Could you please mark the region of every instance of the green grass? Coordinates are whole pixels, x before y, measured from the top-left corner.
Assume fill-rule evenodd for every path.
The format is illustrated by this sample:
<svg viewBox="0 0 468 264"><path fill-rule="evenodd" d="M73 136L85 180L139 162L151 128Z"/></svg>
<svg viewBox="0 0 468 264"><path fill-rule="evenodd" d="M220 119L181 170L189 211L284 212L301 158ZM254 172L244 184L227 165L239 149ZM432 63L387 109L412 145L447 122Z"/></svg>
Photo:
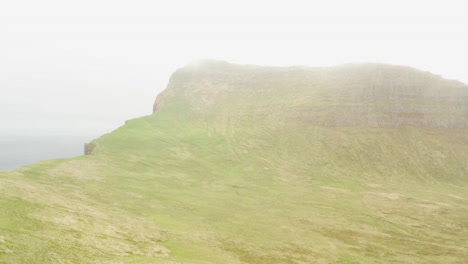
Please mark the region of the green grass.
<svg viewBox="0 0 468 264"><path fill-rule="evenodd" d="M350 98L336 92L345 81L326 71L293 71L226 65L213 68L209 64L203 69L181 69L172 77L161 106L155 114L129 121L126 125L94 141L96 147L93 155L43 162L0 174L0 263L301 263L363 264L368 263L466 263L468 243L468 163L468 132L466 128L449 128L422 124L399 126L394 118L381 125L364 124L357 113L327 108L331 105L341 105ZM416 77L445 85L443 81L415 72ZM362 98L353 98L355 106L367 105ZM386 98L377 96L374 103L384 105ZM399 85L411 87L413 80ZM447 102L436 103L435 111ZM430 107L424 99L417 104Z"/></svg>

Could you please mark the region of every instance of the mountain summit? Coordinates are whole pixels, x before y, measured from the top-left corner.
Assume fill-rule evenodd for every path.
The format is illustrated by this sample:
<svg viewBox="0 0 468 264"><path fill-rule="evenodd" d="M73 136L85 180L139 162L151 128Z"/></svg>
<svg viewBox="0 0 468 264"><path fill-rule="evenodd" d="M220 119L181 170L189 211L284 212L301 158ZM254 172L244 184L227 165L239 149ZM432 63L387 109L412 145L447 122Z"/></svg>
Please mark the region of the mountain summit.
<svg viewBox="0 0 468 264"><path fill-rule="evenodd" d="M206 61L179 69L171 77L167 88L157 97L152 115L130 120L122 127L91 142L86 149L89 155L68 159L46 161L0 174L0 263L160 263L171 264L194 263L278 264L432 263L467 263L468 233L468 85L408 67L378 64L353 64L322 68L308 67L269 67L231 64L226 62Z"/></svg>
<svg viewBox="0 0 468 264"><path fill-rule="evenodd" d="M258 112L258 106L269 109L267 115L276 115L277 109L284 113L277 118L291 121L306 122L317 125L332 126L359 126L382 127L418 126L435 127L468 127L468 90L466 85L457 81L447 80L433 74L408 67L379 64L350 64L326 68L310 67L266 67L238 65L215 61L207 61L180 69L172 76L168 88L158 96L154 106L155 111L176 98L184 97L195 107L194 111L212 111L215 107L217 111L226 112L232 110L224 105L236 104L245 111ZM243 103L233 102L233 98L260 98L261 102L242 99Z"/></svg>

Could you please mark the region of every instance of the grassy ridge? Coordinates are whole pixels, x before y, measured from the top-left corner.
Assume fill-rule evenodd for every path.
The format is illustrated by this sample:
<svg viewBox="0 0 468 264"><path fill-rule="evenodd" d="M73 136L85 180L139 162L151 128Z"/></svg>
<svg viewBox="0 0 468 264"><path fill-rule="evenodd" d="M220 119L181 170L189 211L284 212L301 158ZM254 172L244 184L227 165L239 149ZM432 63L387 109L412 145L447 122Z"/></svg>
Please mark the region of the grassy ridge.
<svg viewBox="0 0 468 264"><path fill-rule="evenodd" d="M174 74L166 91L158 99L155 114L129 121L125 126L94 141L94 155L44 162L0 174L0 263L362 263L466 263L468 242L468 172L468 134L464 124L466 86L425 73L395 66L348 66L326 69L302 68L268 68L209 62L203 65L184 68ZM395 115L395 107L383 107L398 99L402 115ZM429 87L416 98L407 90ZM448 87L444 98L436 99L440 87ZM395 93L382 92L385 85Z"/></svg>

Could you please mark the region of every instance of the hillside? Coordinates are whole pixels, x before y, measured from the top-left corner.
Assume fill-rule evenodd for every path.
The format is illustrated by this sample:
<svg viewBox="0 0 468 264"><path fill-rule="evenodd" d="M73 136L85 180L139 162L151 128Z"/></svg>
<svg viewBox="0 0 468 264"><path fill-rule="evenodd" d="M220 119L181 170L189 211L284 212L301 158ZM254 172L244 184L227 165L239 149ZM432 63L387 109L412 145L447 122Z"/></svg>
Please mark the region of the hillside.
<svg viewBox="0 0 468 264"><path fill-rule="evenodd" d="M468 263L468 85L408 67L378 64L353 64L324 68L302 67L266 67L207 61L179 69L171 77L167 88L157 97L152 115L131 120L118 129L89 143L86 156L43 162L0 174L0 263L276 263L340 263Z"/></svg>

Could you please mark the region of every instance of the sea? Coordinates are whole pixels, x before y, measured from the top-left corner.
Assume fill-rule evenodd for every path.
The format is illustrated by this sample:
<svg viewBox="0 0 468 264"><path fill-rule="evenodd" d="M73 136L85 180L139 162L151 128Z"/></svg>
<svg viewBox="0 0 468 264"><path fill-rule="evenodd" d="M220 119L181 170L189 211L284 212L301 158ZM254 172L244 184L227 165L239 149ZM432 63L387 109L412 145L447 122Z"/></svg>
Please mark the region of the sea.
<svg viewBox="0 0 468 264"><path fill-rule="evenodd" d="M0 171L6 171L14 169L41 161L60 158L66 158L79 156L84 154L84 144L98 137L98 134L78 134L56 133L52 133L34 134L21 132L15 133L2 133L0 130Z"/></svg>

